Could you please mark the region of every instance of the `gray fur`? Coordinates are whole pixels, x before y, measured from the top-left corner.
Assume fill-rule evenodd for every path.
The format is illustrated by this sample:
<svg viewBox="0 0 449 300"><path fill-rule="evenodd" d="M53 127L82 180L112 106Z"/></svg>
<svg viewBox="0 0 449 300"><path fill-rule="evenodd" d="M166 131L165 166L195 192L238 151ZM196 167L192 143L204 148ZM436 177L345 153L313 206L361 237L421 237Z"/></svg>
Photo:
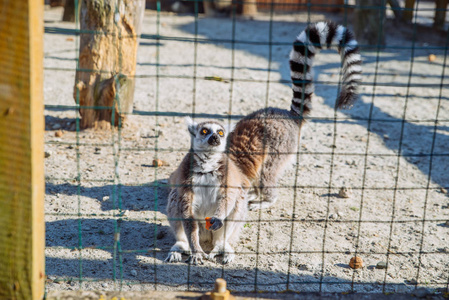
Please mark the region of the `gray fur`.
<svg viewBox="0 0 449 300"><path fill-rule="evenodd" d="M277 193L278 181L299 150L300 132L305 121L304 117L310 113L311 107L311 100L314 89L312 81L312 65L314 56L325 45L336 48L341 54L343 70L343 80L342 89L336 103L336 107L341 108L350 107L357 98L357 91L358 85L361 80L361 57L359 53L358 46L351 32L342 26L329 22L321 22L310 25L298 35L290 55L291 76L293 81L293 95L290 111L274 108L267 108L254 112L238 122L229 137L228 144L230 157L253 184L256 194L249 202L250 210L266 208L274 204L277 200Z"/></svg>
<svg viewBox="0 0 449 300"><path fill-rule="evenodd" d="M247 213L247 201L246 196L249 185L231 160L223 153L226 146L226 132L221 124L214 122L204 122L198 124L190 120L186 120L191 137L191 152L187 154L182 163L170 178L170 184L175 185L169 195L167 211L171 227L175 233L176 241L166 259L167 262L177 262L181 260L181 253L190 253L187 262L194 264L202 263L203 258L213 258L218 254L223 254L223 263L229 263L235 258L234 251L230 244L237 239ZM213 249L209 255L205 254L200 244L200 242L212 241ZM205 217L212 217L210 231L205 229Z"/></svg>

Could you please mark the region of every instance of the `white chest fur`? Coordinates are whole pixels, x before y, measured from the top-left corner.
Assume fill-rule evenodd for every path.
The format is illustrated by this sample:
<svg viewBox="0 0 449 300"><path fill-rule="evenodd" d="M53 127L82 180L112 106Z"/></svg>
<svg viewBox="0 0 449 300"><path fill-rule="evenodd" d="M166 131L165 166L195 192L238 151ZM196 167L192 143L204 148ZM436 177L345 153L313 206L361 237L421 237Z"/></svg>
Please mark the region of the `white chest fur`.
<svg viewBox="0 0 449 300"><path fill-rule="evenodd" d="M200 174L202 173L198 173L193 176L193 191L194 195L193 204L193 214L196 219L203 219L206 217L212 217L217 207L219 190L220 186L220 182L216 176L212 173Z"/></svg>

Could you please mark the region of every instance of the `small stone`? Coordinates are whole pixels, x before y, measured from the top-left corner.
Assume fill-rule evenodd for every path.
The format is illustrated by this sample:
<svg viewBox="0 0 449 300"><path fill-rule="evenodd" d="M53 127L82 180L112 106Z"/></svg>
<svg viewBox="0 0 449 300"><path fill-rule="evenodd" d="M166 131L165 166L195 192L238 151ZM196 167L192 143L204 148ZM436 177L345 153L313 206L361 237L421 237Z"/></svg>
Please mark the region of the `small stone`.
<svg viewBox="0 0 449 300"><path fill-rule="evenodd" d="M356 166L357 165L355 161L354 160L350 161L348 160L344 163L346 163L346 165L352 166Z"/></svg>
<svg viewBox="0 0 449 300"><path fill-rule="evenodd" d="M352 195L352 191L351 189L346 187L342 187L339 191L339 193L338 193L341 198L350 198Z"/></svg>
<svg viewBox="0 0 449 300"><path fill-rule="evenodd" d="M355 256L356 257L352 257L349 263L349 266L353 269L358 269L363 267L363 262L362 258Z"/></svg>
<svg viewBox="0 0 449 300"><path fill-rule="evenodd" d="M108 196L104 196L102 199L102 201L107 201L111 198Z"/></svg>
<svg viewBox="0 0 449 300"><path fill-rule="evenodd" d="M135 277L137 276L137 271L133 269L133 270L130 271L131 275Z"/></svg>
<svg viewBox="0 0 449 300"><path fill-rule="evenodd" d="M421 287L417 289L413 292L413 296L414 295L418 298L425 298L432 293L429 289L422 287Z"/></svg>
<svg viewBox="0 0 449 300"><path fill-rule="evenodd" d="M101 154L101 148L97 147L96 146L94 154Z"/></svg>
<svg viewBox="0 0 449 300"><path fill-rule="evenodd" d="M448 219L445 223L446 224L444 225L449 227L449 221Z"/></svg>
<svg viewBox="0 0 449 300"><path fill-rule="evenodd" d="M387 267L387 263L383 261L381 261L376 264L376 269L386 269Z"/></svg>
<svg viewBox="0 0 449 300"><path fill-rule="evenodd" d="M444 188L442 187L441 186L440 191L441 193L446 194L449 192Z"/></svg>
<svg viewBox="0 0 449 300"><path fill-rule="evenodd" d="M53 130L57 130L61 128L61 125L57 123L53 125L52 128Z"/></svg>
<svg viewBox="0 0 449 300"><path fill-rule="evenodd" d="M164 238L166 235L165 231L160 230L157 235L157 239L159 240Z"/></svg>
<svg viewBox="0 0 449 300"><path fill-rule="evenodd" d="M55 137L62 137L64 134L64 132L60 129L55 132Z"/></svg>
<svg viewBox="0 0 449 300"><path fill-rule="evenodd" d="M46 158L50 157L52 153L50 152L52 151L45 151L44 154L45 159Z"/></svg>
<svg viewBox="0 0 449 300"><path fill-rule="evenodd" d="M167 162L159 159L154 159L153 162L153 166L156 167L166 166L170 166L171 165Z"/></svg>
<svg viewBox="0 0 449 300"><path fill-rule="evenodd" d="M299 270L301 270L305 271L311 269L309 268L311 267L306 264L300 264L298 267Z"/></svg>
<svg viewBox="0 0 449 300"><path fill-rule="evenodd" d="M436 55L432 54L431 53L428 57L428 61L431 62L435 61L436 59Z"/></svg>

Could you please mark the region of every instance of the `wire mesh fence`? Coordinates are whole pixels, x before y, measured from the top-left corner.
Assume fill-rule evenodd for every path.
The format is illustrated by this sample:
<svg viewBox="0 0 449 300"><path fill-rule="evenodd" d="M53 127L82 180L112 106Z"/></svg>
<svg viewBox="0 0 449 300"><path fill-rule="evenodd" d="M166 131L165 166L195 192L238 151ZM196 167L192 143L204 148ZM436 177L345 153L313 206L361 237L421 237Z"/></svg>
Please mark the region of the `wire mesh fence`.
<svg viewBox="0 0 449 300"><path fill-rule="evenodd" d="M447 67L448 31L433 28L428 24L436 10L433 3L417 0L411 24L399 22L385 5L366 7L385 12L385 44L360 44L363 61L363 76L359 99L351 110L334 110L334 103L341 86L341 66L339 53L324 49L314 60L315 93L293 164L275 187L279 194L278 201L270 208L249 212L238 241L233 245L237 255L231 264L222 264L222 257L197 265L163 262L175 241L166 214L170 185L168 179L190 149L190 137L182 117L190 116L197 120L213 119L229 126L257 109L269 107L289 109L292 100L289 55L295 37L308 25L317 21L332 20L351 29L355 3L259 2L259 12L250 18L241 17L236 6L228 6L226 14L219 17L204 17L201 1L188 1L180 3L191 11L181 14L164 11L165 3L154 2L155 10L145 10L138 49L133 107L124 120L118 119L119 126L106 130L81 129L80 100L75 84L75 73L79 70L80 35L115 35L119 31L84 32L77 19L75 24L59 22L62 10L53 8L46 11L45 44L46 174L47 290L71 289L122 290L208 290L217 277L225 278L233 291L358 292L411 292L423 286L433 292L447 293L449 285L448 214L449 115ZM349 262L356 255L365 261L362 269L350 269ZM120 107L120 96L115 96L112 107ZM118 9L125 2L119 0L111 6ZM106 106L94 106L94 110L111 110ZM336 13L327 12L327 6L339 9ZM116 122L115 111L111 111L111 124ZM210 243L204 243L204 251L211 251Z"/></svg>

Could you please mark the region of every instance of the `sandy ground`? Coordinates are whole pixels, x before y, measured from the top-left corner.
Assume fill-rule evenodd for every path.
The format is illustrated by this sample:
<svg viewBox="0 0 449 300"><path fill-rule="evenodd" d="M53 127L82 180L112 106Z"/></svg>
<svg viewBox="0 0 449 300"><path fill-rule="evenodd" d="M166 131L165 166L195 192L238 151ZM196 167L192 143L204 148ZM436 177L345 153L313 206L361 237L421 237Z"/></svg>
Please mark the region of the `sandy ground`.
<svg viewBox="0 0 449 300"><path fill-rule="evenodd" d="M380 52L364 50L364 79L360 100L352 110L334 112L340 63L338 54L327 50L317 57L315 72L317 83L312 115L304 131L299 159L285 175L281 183L279 200L271 209L250 213L236 250L240 253L231 265L208 261L199 266L190 266L185 263L167 264L163 260L174 241L165 214L167 193L166 180L188 150L189 140L181 115L189 113L217 115L219 121L228 122L228 115L242 116L267 105L289 109L291 92L289 81L288 58L292 40L306 25L307 14L274 15L273 23L265 13L252 20L237 20L234 28L232 20L199 18L196 24L193 16L162 13L157 27L157 13L146 11L142 33L171 37L211 39L215 42L194 43L172 39L142 39L139 47L134 110L123 129L106 132L73 130L77 115L72 95L76 65L78 38L69 34L45 34L45 91L46 150L50 156L46 158L46 256L47 290L194 290L208 290L216 277L225 277L231 290L301 291L346 292L409 292L419 286L434 292L448 287L449 253L449 199L446 191L449 187L449 82L444 49L447 38L426 28L418 27L415 35L412 27L387 23L387 47ZM46 27L75 28L74 24L60 22L61 9L46 9ZM351 270L347 264L356 251L364 259L365 268ZM344 16L313 14L310 21L329 19L342 22ZM352 188L351 198L340 198L337 193L343 185ZM151 165L155 157L169 162L170 166L156 168ZM389 261L388 269L375 269L376 263ZM154 111L176 113L180 116L154 115ZM222 77L223 81L204 80L208 76ZM58 129L64 130L63 137L54 137ZM235 40L252 43L229 43L234 33ZM437 56L433 62L428 61L429 53ZM271 32L272 48L266 46Z"/></svg>

